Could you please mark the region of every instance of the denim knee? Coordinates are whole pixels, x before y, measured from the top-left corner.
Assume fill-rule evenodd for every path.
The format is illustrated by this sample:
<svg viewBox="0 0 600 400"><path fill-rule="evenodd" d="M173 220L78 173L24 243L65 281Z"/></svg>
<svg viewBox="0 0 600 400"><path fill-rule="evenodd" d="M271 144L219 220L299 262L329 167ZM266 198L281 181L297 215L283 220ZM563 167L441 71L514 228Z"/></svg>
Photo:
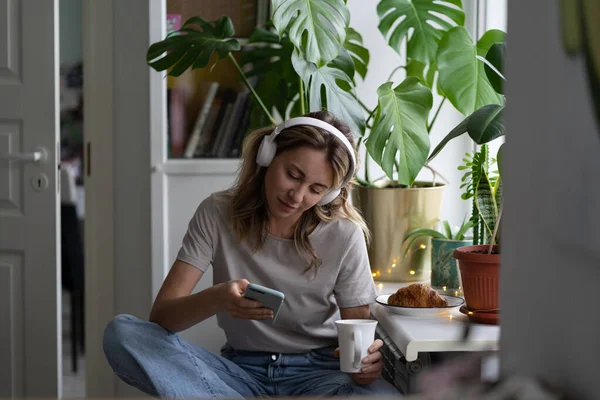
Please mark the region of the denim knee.
<svg viewBox="0 0 600 400"><path fill-rule="evenodd" d="M133 339L134 335L132 335L135 321L139 321L139 319L131 315L121 314L116 316L109 322L105 328L103 338L103 347L105 355L110 359L110 356L116 354L120 353L124 350L126 341Z"/></svg>

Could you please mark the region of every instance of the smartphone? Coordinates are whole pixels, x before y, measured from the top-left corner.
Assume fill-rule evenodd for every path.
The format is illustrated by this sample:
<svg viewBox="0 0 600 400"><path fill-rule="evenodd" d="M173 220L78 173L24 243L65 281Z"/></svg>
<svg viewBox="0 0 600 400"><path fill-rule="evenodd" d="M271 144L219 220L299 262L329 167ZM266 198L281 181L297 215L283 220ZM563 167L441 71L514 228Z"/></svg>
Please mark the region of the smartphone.
<svg viewBox="0 0 600 400"><path fill-rule="evenodd" d="M275 322L282 304L284 303L285 296L282 292L256 284L250 283L247 287L244 296L246 298L258 301L266 308L273 310L273 319L269 320L262 320L260 321L270 325Z"/></svg>

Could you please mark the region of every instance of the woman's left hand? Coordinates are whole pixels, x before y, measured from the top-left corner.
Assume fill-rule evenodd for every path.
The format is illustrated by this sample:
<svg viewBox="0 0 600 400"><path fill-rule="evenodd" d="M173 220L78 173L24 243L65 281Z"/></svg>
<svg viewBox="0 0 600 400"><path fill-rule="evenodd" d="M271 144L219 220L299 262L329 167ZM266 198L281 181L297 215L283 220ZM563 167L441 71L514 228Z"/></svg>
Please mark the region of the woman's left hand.
<svg viewBox="0 0 600 400"><path fill-rule="evenodd" d="M380 377L383 366L382 356L379 350L383 345L383 343L380 339L376 339L368 350L368 355L362 359L362 363L361 372L357 373L352 373L350 374L355 382L362 385L371 384ZM334 351L334 356L339 357L339 348Z"/></svg>

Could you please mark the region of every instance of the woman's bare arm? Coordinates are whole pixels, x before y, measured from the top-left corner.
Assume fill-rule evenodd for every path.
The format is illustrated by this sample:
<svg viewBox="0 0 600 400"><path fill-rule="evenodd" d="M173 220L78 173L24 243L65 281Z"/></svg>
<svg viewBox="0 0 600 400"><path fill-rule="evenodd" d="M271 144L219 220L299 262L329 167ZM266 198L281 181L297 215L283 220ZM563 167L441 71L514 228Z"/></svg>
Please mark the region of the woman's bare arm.
<svg viewBox="0 0 600 400"><path fill-rule="evenodd" d="M368 304L363 306L354 307L346 308L340 308L340 314L342 319L370 319L370 308Z"/></svg>
<svg viewBox="0 0 600 400"><path fill-rule="evenodd" d="M220 285L213 286L193 295L189 295L204 274L196 267L177 259L168 274L154 302L149 318L153 322L172 332L178 332L186 329L216 314L220 307Z"/></svg>

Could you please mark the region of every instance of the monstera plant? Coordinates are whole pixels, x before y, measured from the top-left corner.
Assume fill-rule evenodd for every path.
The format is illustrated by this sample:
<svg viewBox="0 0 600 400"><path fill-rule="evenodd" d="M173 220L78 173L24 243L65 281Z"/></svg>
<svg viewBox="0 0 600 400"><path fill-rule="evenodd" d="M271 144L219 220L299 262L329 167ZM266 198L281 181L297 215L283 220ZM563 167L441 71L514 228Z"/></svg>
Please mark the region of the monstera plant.
<svg viewBox="0 0 600 400"><path fill-rule="evenodd" d="M432 152L429 134L444 103L448 101L469 120L496 120L504 102L503 96L496 92L485 72L485 58L494 44L504 42L504 32L489 29L475 42L464 25L465 16L461 0L383 0L373 3L379 17L379 30L391 48L402 56L405 62L393 71L404 69L405 79L395 84L391 77L383 80L377 90L378 104L373 108L367 107L356 95L356 83L371 71L369 50L364 47L360 33L349 26L350 12L345 0L272 0L272 14L266 26L257 28L243 49L236 37L233 25L227 15L215 21L207 21L198 16L191 18L177 31L171 33L165 39L150 46L147 53L147 63L157 71L168 71L169 75L178 76L188 69L212 67L225 58L233 63L254 97L256 125L275 124L281 119L325 108L349 124L358 137L358 142L396 185L412 187L418 174L439 152L445 143ZM364 186L372 185L366 161L364 179L357 179ZM434 91L443 98L436 110L432 110ZM256 75L258 83L252 86L247 79ZM461 134L467 131L465 122ZM452 132L455 138L459 129ZM237 52L241 52L238 62Z"/></svg>

